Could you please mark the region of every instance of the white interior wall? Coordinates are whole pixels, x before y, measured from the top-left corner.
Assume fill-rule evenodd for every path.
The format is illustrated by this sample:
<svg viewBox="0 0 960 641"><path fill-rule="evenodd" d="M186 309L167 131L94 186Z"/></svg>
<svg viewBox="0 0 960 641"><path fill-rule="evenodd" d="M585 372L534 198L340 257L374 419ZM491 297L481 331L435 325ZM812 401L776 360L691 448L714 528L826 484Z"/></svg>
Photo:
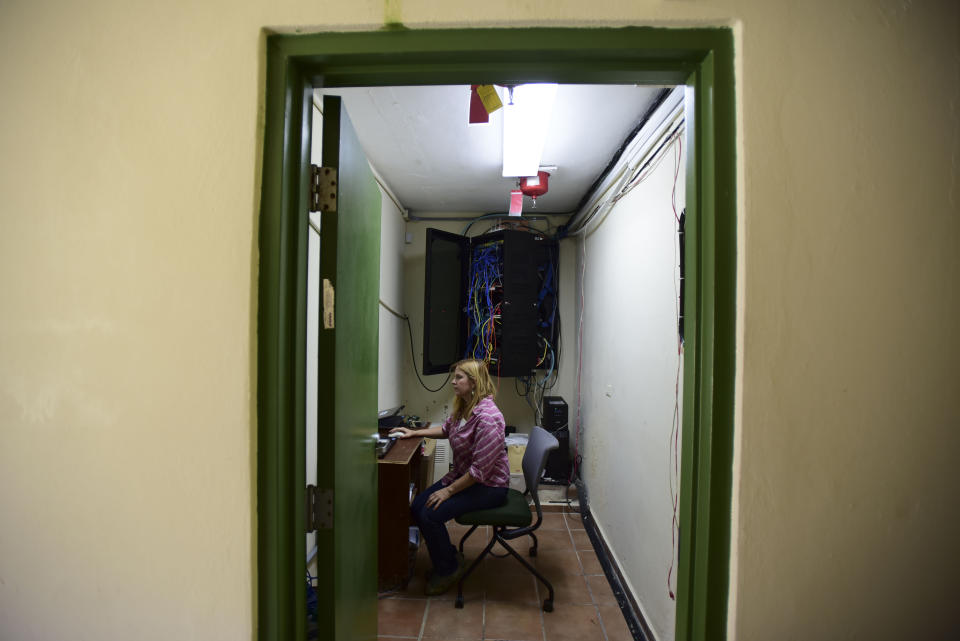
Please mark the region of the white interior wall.
<svg viewBox="0 0 960 641"><path fill-rule="evenodd" d="M587 230L585 253L582 371L583 477L587 487L591 512L657 640L674 639L675 604L668 595L667 571L674 562L671 589L676 590L676 552L671 531L674 506L671 491L678 481L679 451L671 448L673 434L679 449L679 434L682 373L677 334L679 280L677 226L672 198L676 181L676 211L678 216L684 205L684 171L674 158L675 142L653 173L615 206L599 226ZM583 268L584 258L581 253L578 267Z"/></svg>
<svg viewBox="0 0 960 641"><path fill-rule="evenodd" d="M403 259L405 222L400 209L387 192L381 187L382 212L381 219L380 276L380 300L396 312L402 314L404 310L403 285ZM379 358L378 381L378 409L385 409L403 404L404 359L403 354L408 342L406 322L380 304L379 309Z"/></svg>

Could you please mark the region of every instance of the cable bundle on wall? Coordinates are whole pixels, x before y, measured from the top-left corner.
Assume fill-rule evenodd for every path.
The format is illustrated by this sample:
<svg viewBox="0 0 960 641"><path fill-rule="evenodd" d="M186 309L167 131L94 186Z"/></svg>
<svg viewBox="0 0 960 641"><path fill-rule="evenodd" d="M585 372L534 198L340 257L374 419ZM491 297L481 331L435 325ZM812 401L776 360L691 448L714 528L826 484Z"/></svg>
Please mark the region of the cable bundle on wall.
<svg viewBox="0 0 960 641"><path fill-rule="evenodd" d="M474 249L470 266L467 310L468 322L468 333L466 357L486 360L494 370L499 362L498 343L498 332L502 309L502 264L502 243L490 242Z"/></svg>
<svg viewBox="0 0 960 641"><path fill-rule="evenodd" d="M615 204L648 176L663 157L663 153L670 143L683 133L684 121L684 87L676 87L650 118L651 126L643 128L627 146L619 161L592 193L586 202L568 223L566 231L568 235L582 234L600 224Z"/></svg>
<svg viewBox="0 0 960 641"><path fill-rule="evenodd" d="M555 241L542 232L531 228L527 222L500 221L485 233L472 238L469 254L464 305L466 313L466 334L463 357L480 359L488 362L492 373L498 376L512 376L527 379L553 378L559 361L559 329L557 269L559 251Z"/></svg>

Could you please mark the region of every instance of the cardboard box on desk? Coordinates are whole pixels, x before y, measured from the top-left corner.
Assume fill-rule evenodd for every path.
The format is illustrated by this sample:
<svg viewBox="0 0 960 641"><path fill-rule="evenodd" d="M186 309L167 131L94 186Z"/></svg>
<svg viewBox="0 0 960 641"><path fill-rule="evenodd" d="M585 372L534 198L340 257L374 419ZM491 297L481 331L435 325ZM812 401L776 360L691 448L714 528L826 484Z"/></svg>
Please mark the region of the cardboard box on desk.
<svg viewBox="0 0 960 641"><path fill-rule="evenodd" d="M522 460L525 453L526 445L524 444L511 444L507 446L510 471L511 474L522 474Z"/></svg>
<svg viewBox="0 0 960 641"><path fill-rule="evenodd" d="M520 433L512 433L506 436L505 443L507 449L510 471L511 474L522 474L522 461L528 440L528 435Z"/></svg>
<svg viewBox="0 0 960 641"><path fill-rule="evenodd" d="M523 476L522 461L525 452L528 439L528 434L510 433L506 438L506 445L511 476L509 487L522 492L527 487Z"/></svg>

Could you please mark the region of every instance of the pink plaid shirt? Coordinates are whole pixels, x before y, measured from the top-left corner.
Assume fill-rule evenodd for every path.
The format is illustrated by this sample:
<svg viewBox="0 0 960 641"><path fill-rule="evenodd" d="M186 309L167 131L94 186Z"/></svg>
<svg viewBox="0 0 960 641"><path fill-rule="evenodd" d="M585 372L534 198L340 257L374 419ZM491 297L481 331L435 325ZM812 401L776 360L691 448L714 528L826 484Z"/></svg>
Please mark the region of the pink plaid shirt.
<svg viewBox="0 0 960 641"><path fill-rule="evenodd" d="M468 472L479 483L492 487L508 487L510 478L509 463L505 446L504 417L490 396L480 400L475 407L471 416L459 426L452 416L447 418L441 429L449 440L453 453L453 469L440 480L445 487Z"/></svg>

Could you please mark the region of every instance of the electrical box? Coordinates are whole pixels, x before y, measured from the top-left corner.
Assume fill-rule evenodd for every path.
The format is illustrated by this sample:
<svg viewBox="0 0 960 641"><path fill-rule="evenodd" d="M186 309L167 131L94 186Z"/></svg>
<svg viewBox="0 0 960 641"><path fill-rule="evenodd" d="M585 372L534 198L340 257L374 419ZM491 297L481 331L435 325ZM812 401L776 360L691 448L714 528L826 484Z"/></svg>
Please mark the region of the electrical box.
<svg viewBox="0 0 960 641"><path fill-rule="evenodd" d="M427 228L425 267L423 374L445 373L453 363L464 358L477 358L488 361L491 374L503 377L530 375L536 369L553 369L557 367L557 344L559 337L558 289L557 285L558 247L556 242L538 233L513 230L502 230L478 236L469 237Z"/></svg>

